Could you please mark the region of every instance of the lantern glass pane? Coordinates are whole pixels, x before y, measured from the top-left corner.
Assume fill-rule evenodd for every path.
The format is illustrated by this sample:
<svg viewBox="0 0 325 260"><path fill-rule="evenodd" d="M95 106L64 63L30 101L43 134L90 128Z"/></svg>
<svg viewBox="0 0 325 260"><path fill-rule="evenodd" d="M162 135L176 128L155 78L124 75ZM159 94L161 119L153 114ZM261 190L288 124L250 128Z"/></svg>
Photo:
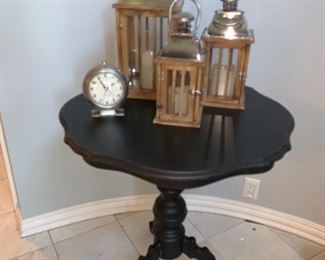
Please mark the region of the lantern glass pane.
<svg viewBox="0 0 325 260"><path fill-rule="evenodd" d="M184 82L184 86L182 91L180 92L182 93L181 100L181 105L180 109L181 113L181 116L187 117L189 112L189 103L190 93L191 85L190 87L191 81L191 73L188 71L186 71L184 77L185 75Z"/></svg>
<svg viewBox="0 0 325 260"><path fill-rule="evenodd" d="M154 30L156 30L156 19L151 17L142 17L141 22L142 28L140 38L141 36L141 52L140 50L141 56L141 84L140 84L143 89L153 89L154 64L154 55L156 43L156 39L154 34Z"/></svg>
<svg viewBox="0 0 325 260"><path fill-rule="evenodd" d="M187 117L189 112L189 95L191 80L191 75L189 71L172 70L168 70L167 75L167 82L168 86L167 97L167 114L183 117Z"/></svg>
<svg viewBox="0 0 325 260"><path fill-rule="evenodd" d="M168 41L168 37L167 33L168 29L168 18L164 17L158 17L160 18L156 18L156 24L157 28L156 37L156 55L158 54L160 50L164 47L166 42Z"/></svg>
<svg viewBox="0 0 325 260"><path fill-rule="evenodd" d="M140 55L139 59L139 64L141 64L140 74L141 76L141 81L140 86L144 89L149 89L149 90L154 88L154 76L155 70L154 59L157 54L162 48L167 37L166 29L167 27L167 18L158 17L142 16L138 19L140 28L136 35L139 39L138 55Z"/></svg>
<svg viewBox="0 0 325 260"><path fill-rule="evenodd" d="M217 97L221 97L227 99L232 99L234 96L236 82L236 78L238 65L238 58L239 50L231 48L221 48L219 49L212 49L211 56L212 54L211 61L211 66L208 90L208 96Z"/></svg>
<svg viewBox="0 0 325 260"><path fill-rule="evenodd" d="M129 79L133 84L133 88L138 88L148 90L153 90L155 81L154 79L155 75L155 68L154 59L163 46L167 39L168 18L162 17L135 15L133 16L129 15L123 17L123 32L122 51L128 55L123 55L123 59L122 70L125 75L128 75Z"/></svg>
<svg viewBox="0 0 325 260"><path fill-rule="evenodd" d="M139 87L139 79L140 81L139 74L139 51L138 53L139 45L136 36L138 32L138 20L133 16L125 16L122 20L123 28L126 28L121 32L122 42L121 41L122 47L123 56L122 65L122 70L125 75L128 75L129 80L132 84L132 87L137 88Z"/></svg>
<svg viewBox="0 0 325 260"><path fill-rule="evenodd" d="M166 99L167 97L166 104L166 110L167 114L172 114L174 113L173 102L173 97L172 99L173 91L173 81L174 83L173 76L173 70L167 70L167 94Z"/></svg>

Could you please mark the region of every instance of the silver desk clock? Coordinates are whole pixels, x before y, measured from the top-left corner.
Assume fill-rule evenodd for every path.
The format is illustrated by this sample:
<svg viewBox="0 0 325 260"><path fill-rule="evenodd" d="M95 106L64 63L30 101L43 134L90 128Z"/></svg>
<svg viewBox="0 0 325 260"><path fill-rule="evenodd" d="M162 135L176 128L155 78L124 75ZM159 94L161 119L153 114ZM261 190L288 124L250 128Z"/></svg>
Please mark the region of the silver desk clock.
<svg viewBox="0 0 325 260"><path fill-rule="evenodd" d="M97 107L91 111L92 115L94 118L110 116L124 116L124 111L122 107L123 103L126 101L128 92L128 83L125 77L120 70L104 61L101 64L93 68L86 74L83 85L83 92L85 96L90 102Z"/></svg>

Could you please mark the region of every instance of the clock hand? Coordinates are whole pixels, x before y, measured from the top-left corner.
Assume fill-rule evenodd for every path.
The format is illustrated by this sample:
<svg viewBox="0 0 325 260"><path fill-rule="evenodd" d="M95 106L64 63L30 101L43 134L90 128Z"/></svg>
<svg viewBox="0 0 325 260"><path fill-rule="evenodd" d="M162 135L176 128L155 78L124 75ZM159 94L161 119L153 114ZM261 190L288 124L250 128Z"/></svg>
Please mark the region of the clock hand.
<svg viewBox="0 0 325 260"><path fill-rule="evenodd" d="M107 90L107 88L98 75L97 78L102 86L103 86L104 90Z"/></svg>
<svg viewBox="0 0 325 260"><path fill-rule="evenodd" d="M106 96L106 93L110 93L108 94L112 96L114 95L113 92L108 89L106 89L105 94Z"/></svg>

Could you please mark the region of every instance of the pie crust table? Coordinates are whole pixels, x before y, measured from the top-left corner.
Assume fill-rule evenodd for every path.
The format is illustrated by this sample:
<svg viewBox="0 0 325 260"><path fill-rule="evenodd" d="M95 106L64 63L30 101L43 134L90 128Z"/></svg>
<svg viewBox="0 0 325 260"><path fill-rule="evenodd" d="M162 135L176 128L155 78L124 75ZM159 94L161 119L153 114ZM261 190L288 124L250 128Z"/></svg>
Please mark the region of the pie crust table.
<svg viewBox="0 0 325 260"><path fill-rule="evenodd" d="M153 206L154 220L148 225L154 237L153 243L149 248L146 256L140 256L138 260L176 259L183 253L189 257L201 260L215 260L208 248L202 248L198 246L194 238L185 236L185 230L182 224L185 219L187 212L186 204L181 194L184 190L210 184L232 176L262 173L269 171L276 161L280 160L290 149L290 136L294 128L294 120L288 110L278 103L260 94L252 88L246 87L246 111L241 111L214 109L205 109L200 129L157 125L153 124L156 106L154 101L128 100L125 106L125 117L95 119L91 118L92 105L81 95L74 97L63 106L60 112L60 119L65 131L64 141L89 164L98 168L120 171L142 179L157 186L160 193Z"/></svg>

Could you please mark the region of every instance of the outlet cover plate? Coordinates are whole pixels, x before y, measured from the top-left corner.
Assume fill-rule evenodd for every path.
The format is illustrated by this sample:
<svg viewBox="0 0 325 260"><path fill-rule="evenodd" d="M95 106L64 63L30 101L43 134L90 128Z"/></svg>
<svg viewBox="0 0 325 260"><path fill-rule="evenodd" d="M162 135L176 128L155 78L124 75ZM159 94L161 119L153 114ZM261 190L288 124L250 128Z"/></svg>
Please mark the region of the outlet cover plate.
<svg viewBox="0 0 325 260"><path fill-rule="evenodd" d="M260 188L261 180L256 179L248 177L246 177L245 180L244 186L243 197L244 197L256 200L258 199L259 192Z"/></svg>

